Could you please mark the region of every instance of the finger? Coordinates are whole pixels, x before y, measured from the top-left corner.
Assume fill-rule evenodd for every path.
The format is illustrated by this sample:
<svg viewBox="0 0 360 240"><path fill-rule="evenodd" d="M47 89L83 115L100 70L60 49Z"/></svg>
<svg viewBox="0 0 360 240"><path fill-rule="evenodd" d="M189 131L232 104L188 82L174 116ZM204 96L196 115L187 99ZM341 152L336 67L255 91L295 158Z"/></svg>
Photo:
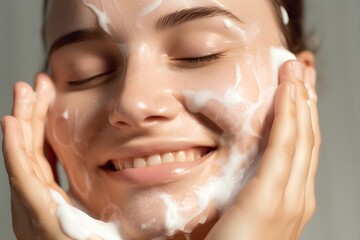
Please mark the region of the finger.
<svg viewBox="0 0 360 240"><path fill-rule="evenodd" d="M305 200L305 204L306 210L299 229L299 233L301 233L307 222L310 220L314 213L316 208L315 189L314 190L315 184L315 179L319 156L319 151L321 142L321 138L319 124L317 106L317 98L315 86L316 82L316 71L312 68L308 68L308 78L311 82L308 82L308 91L310 92L309 97L312 125L314 132L314 145L311 158L311 161L308 178L306 184Z"/></svg>
<svg viewBox="0 0 360 240"><path fill-rule="evenodd" d="M35 86L36 94L36 100L34 104L32 115L32 128L35 133L33 137L34 149L38 152L43 152L44 144L44 140L45 122L48 110L50 103L53 98L54 94L54 90L51 81L47 75L43 74L36 75L36 82Z"/></svg>
<svg viewBox="0 0 360 240"><path fill-rule="evenodd" d="M54 95L54 90L50 78L45 74L39 74L36 78L36 88L35 86L36 94L36 100L34 104L32 115L32 129L33 133L33 144L36 163L40 167L47 182L51 182L55 180L54 179L51 168L47 160L45 159L44 154L45 124L48 108L52 99Z"/></svg>
<svg viewBox="0 0 360 240"><path fill-rule="evenodd" d="M3 135L3 149L5 165L8 174L10 182L12 178L18 178L24 175L35 174L33 167L29 159L29 154L26 150L25 142L22 130L20 124L19 120L12 116L6 116L2 119Z"/></svg>
<svg viewBox="0 0 360 240"><path fill-rule="evenodd" d="M4 140L3 144L5 164L9 179L11 187L15 189L18 193L22 195L21 197L38 206L38 209L41 209L41 205L37 205L39 201L34 197L34 192L43 190L43 186L39 185L39 180L31 162L32 154L27 153L25 149L25 143L22 135L21 128L19 122L16 118L9 116L3 118L4 130ZM11 131L11 135L9 134Z"/></svg>
<svg viewBox="0 0 360 240"><path fill-rule="evenodd" d="M31 140L32 138L31 123L30 125L32 113L34 98L34 94L32 89L27 83L23 82L17 82L14 87L13 99L14 105L13 103L12 115L19 120L22 131L25 141L26 152L32 152L32 144Z"/></svg>
<svg viewBox="0 0 360 240"><path fill-rule="evenodd" d="M17 135L23 137L24 144L26 153L30 155L34 153L33 136L33 131L31 123L32 121L32 116L36 95L33 91L32 87L27 84L28 83L22 82L17 82L14 87L14 103L12 112L13 116L17 119L19 124L21 128L21 134ZM34 160L36 158L32 157L26 159L31 160L29 162L39 178L44 179L44 174L42 170L38 164Z"/></svg>
<svg viewBox="0 0 360 240"><path fill-rule="evenodd" d="M19 121L15 118L11 116L4 116L3 121L4 132L3 147L5 165L8 175L11 188L18 194L19 198L30 211L31 215L39 219L42 217L42 214L50 214L45 211L50 210L44 206L50 206L52 202L48 188L40 179L30 163L33 156L28 154L25 149L25 145L20 126ZM54 185L55 189L61 193L64 197L66 195L59 187ZM65 199L69 200L66 196Z"/></svg>
<svg viewBox="0 0 360 240"><path fill-rule="evenodd" d="M310 110L311 116L312 126L314 133L314 145L312 153L312 157L309 173L308 179L308 183L310 186L314 186L319 157L319 153L321 142L321 134L320 130L318 113L317 104L317 95L315 86L316 82L316 73L315 69L311 68L308 71L310 83L309 84Z"/></svg>
<svg viewBox="0 0 360 240"><path fill-rule="evenodd" d="M295 78L291 79L297 84L297 96L296 100L297 112L297 132L296 149L292 167L288 185L286 191L291 200L291 204L298 204L298 202L293 200L303 201L305 193L307 179L309 172L314 139L309 104L309 100L307 87L308 78L307 80L308 75L306 69L299 62L292 62L291 67L298 73Z"/></svg>
<svg viewBox="0 0 360 240"><path fill-rule="evenodd" d="M296 130L297 116L295 100L296 96L296 85L289 81L282 81L279 86L275 95L274 110L274 118L267 146L262 159L259 164L259 166L255 177L259 179L263 184L262 190L266 196L277 196L281 198L288 180L292 164L293 157L295 152L295 148L297 131Z"/></svg>
<svg viewBox="0 0 360 240"><path fill-rule="evenodd" d="M70 200L66 194L59 186L54 183L50 186L45 185L38 176L31 163L33 155L26 152L24 139L20 125L19 120L12 116L5 116L2 121L4 137L3 140L3 149L6 169L7 171L11 188L14 225L14 229L24 230L23 227L25 226L33 236L40 233L44 234L48 232L55 233L51 239L55 236L61 236L63 235L58 223L54 216L56 205L52 199L48 188L51 187L60 193L68 203ZM43 238L49 239L48 237Z"/></svg>

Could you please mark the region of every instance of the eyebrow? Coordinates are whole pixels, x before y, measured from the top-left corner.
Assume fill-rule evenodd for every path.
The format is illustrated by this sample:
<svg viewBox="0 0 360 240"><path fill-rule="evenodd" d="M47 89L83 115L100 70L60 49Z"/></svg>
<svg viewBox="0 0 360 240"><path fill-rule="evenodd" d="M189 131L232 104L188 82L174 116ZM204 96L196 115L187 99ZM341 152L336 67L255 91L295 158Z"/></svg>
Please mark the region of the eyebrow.
<svg viewBox="0 0 360 240"><path fill-rule="evenodd" d="M210 18L218 16L222 16L227 17L238 22L243 23L237 16L228 10L219 7L213 6L209 6L207 7L197 7L184 9L173 12L172 13L166 14L159 19L156 25L156 29L160 30L163 29L169 28L186 23L187 22L206 18Z"/></svg>
<svg viewBox="0 0 360 240"><path fill-rule="evenodd" d="M236 21L243 23L239 18L228 10L219 7L213 6L207 7L197 7L184 9L180 10L170 13L164 15L159 18L155 26L157 30L161 30L174 27L183 24L187 22L206 18L210 18L218 16L222 16L227 17ZM114 41L110 36L101 30L96 28L91 28L87 29L82 29L71 32L62 36L55 40L51 46L49 51L48 58L50 57L53 52L67 45L75 43L92 41L107 40Z"/></svg>
<svg viewBox="0 0 360 240"><path fill-rule="evenodd" d="M90 29L82 29L71 32L62 36L55 40L53 44L51 46L49 52L49 56L55 51L67 45L80 42L86 42L102 40L111 40L111 37L106 35L106 33L101 31L101 30L93 28L88 28Z"/></svg>

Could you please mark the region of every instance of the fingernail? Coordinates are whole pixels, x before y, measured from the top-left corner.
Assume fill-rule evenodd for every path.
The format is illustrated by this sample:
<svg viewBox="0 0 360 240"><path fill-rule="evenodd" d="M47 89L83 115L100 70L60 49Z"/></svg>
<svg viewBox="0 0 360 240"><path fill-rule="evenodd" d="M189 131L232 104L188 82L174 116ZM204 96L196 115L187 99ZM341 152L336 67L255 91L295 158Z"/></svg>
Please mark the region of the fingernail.
<svg viewBox="0 0 360 240"><path fill-rule="evenodd" d="M289 89L289 93L291 98L295 103L296 99L296 90L297 92L296 85L294 84L290 84Z"/></svg>
<svg viewBox="0 0 360 240"><path fill-rule="evenodd" d="M297 79L302 81L303 79L302 67L301 63L297 62L293 62L292 65L292 69L294 74Z"/></svg>

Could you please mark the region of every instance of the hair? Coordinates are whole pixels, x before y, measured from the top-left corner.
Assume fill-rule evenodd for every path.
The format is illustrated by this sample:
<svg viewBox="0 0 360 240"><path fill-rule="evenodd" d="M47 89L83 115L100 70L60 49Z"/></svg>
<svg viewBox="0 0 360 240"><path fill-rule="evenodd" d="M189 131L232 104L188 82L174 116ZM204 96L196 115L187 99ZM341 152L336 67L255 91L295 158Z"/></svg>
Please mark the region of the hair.
<svg viewBox="0 0 360 240"><path fill-rule="evenodd" d="M303 32L303 0L271 0L273 4L276 14L278 24L286 40L287 47L290 51L294 53L298 53L306 49L305 42L305 38ZM285 8L289 16L290 22L286 25L284 24L281 11L281 6Z"/></svg>
<svg viewBox="0 0 360 240"><path fill-rule="evenodd" d="M276 15L276 19L279 26L284 36L286 43L287 48L292 52L296 54L306 49L304 36L303 31L303 0L270 0L274 8ZM44 0L43 13L44 22L42 31L43 41L45 44L45 17L48 0ZM282 18L281 7L284 7L288 14L290 19L289 24L285 25Z"/></svg>

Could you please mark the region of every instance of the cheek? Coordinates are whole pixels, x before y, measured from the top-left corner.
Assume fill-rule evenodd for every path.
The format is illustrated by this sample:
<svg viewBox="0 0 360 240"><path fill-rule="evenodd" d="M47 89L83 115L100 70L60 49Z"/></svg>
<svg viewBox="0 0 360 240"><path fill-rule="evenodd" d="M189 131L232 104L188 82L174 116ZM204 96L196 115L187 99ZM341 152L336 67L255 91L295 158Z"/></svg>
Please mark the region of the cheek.
<svg viewBox="0 0 360 240"><path fill-rule="evenodd" d="M104 103L101 96L94 93L90 91L67 93L66 94L60 93L57 94L56 99L48 114L47 135L51 144L59 158L65 166L69 164L75 165L84 162L88 159L87 153L88 153L89 147L101 130L102 126L106 120L107 116L104 111Z"/></svg>
<svg viewBox="0 0 360 240"><path fill-rule="evenodd" d="M218 114L209 114L210 118L215 117L219 114L224 114L220 121L226 121L226 124L219 123L224 132L237 130L244 127L243 124L257 125L255 130L258 134L261 125L258 121L263 122L270 109L275 91L276 83L273 77L272 70L272 66L268 57L260 57L270 55L263 52L258 54L250 53L238 58L238 61L234 60L219 64L213 67L207 67L206 70L200 71L185 77L188 81L182 81L184 85L182 88L186 103L186 107L192 112L196 113L205 111L208 112L208 105L210 101L218 103L209 111L218 112ZM211 119L216 122L216 119Z"/></svg>

